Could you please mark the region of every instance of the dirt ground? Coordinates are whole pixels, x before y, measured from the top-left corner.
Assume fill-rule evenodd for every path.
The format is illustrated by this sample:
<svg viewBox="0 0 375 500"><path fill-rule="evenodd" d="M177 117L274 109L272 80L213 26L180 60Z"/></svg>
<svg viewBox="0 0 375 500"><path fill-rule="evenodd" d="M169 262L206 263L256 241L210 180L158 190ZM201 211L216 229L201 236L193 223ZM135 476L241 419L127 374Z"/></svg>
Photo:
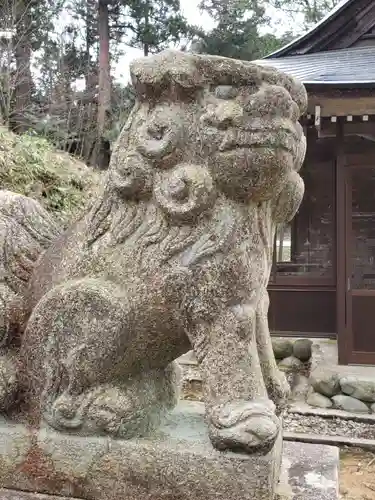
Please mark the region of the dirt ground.
<svg viewBox="0 0 375 500"><path fill-rule="evenodd" d="M340 456L340 499L345 500L375 500L375 453L354 449L342 449Z"/></svg>

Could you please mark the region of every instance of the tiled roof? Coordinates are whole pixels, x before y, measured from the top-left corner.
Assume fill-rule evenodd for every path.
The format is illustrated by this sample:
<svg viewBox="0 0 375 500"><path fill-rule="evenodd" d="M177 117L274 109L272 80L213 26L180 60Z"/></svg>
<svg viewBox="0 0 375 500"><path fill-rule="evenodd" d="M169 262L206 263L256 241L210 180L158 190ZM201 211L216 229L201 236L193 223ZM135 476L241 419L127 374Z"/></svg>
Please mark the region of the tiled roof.
<svg viewBox="0 0 375 500"><path fill-rule="evenodd" d="M265 66L274 67L291 75L306 84L329 84L333 85L358 84L366 85L375 83L375 46L370 46L366 47L361 47L328 51L311 54L258 60L253 62Z"/></svg>

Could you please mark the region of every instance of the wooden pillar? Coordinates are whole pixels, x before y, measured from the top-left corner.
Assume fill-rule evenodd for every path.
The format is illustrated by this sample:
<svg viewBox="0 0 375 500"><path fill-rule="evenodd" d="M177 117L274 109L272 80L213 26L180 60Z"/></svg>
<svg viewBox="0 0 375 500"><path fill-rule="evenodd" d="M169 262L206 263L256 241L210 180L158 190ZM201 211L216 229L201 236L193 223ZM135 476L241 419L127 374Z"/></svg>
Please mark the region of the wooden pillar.
<svg viewBox="0 0 375 500"><path fill-rule="evenodd" d="M346 243L346 197L345 164L344 137L342 119L338 119L336 123L336 267L336 272L337 322L337 335L339 363L344 365L348 364L349 356L349 339L347 327L346 308L346 276L347 272L346 267Z"/></svg>

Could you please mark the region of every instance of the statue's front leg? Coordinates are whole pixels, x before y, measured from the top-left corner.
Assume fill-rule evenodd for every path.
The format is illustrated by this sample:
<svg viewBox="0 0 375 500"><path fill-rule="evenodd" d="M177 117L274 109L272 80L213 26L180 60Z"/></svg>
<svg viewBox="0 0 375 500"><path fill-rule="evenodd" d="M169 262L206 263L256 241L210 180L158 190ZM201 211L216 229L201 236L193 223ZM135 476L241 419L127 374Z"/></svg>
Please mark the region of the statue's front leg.
<svg viewBox="0 0 375 500"><path fill-rule="evenodd" d="M212 325L199 325L192 334L191 341L202 371L204 397L210 437L212 444L219 449L241 450L251 453L261 450L267 451L274 443L280 430L280 423L275 413L275 407L268 397L262 374L255 338L255 311L253 305L241 304L224 310Z"/></svg>
<svg viewBox="0 0 375 500"><path fill-rule="evenodd" d="M267 290L264 290L260 298L256 312L256 339L260 363L265 384L270 398L275 404L279 412L285 408L290 394L290 387L284 373L280 371L277 365L273 351L271 339L268 324L268 320L269 298Z"/></svg>

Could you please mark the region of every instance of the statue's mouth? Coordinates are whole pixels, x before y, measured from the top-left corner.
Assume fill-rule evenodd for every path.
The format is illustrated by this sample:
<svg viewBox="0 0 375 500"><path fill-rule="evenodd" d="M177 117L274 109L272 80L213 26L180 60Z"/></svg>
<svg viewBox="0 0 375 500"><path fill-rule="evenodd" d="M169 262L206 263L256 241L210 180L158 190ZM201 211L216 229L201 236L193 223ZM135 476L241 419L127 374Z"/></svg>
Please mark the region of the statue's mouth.
<svg viewBox="0 0 375 500"><path fill-rule="evenodd" d="M228 129L219 147L219 152L224 153L240 149L267 148L281 149L295 155L303 133L291 122L281 124L272 124L271 126L247 127L246 129L234 128Z"/></svg>

